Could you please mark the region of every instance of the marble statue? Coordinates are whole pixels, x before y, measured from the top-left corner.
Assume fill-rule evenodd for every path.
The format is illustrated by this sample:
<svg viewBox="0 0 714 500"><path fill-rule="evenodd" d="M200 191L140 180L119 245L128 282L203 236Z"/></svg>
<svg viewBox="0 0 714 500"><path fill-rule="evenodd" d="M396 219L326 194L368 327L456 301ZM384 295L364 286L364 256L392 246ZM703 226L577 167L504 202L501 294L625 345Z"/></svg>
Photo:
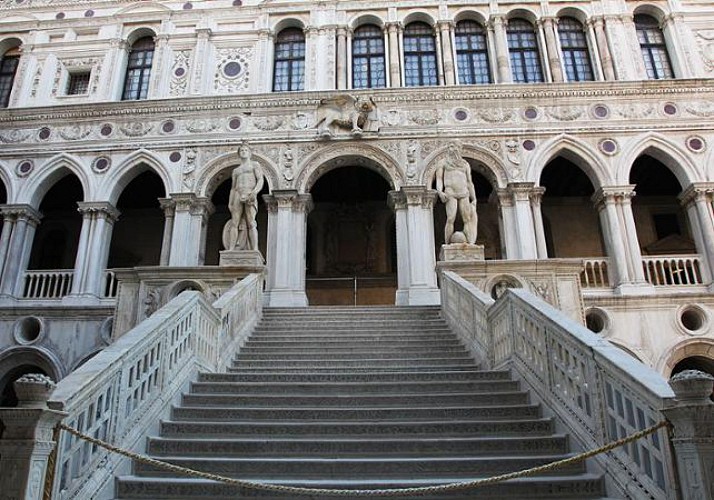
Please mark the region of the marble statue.
<svg viewBox="0 0 714 500"><path fill-rule="evenodd" d="M258 163L251 159L251 151L248 144L244 143L239 147L238 152L240 163L232 172L232 184L229 197L228 207L231 214L231 218L224 227L223 234L223 243L226 250L258 250L258 238L256 218L258 207L257 197L264 184L264 178L263 173Z"/></svg>
<svg viewBox="0 0 714 500"><path fill-rule="evenodd" d="M353 136L358 136L362 135L363 131L369 129L370 120L374 119L373 115L376 110L376 103L370 98L356 98L348 94L344 94L329 98L322 99L317 110L317 122L315 126L318 130L318 136L325 138L329 138L333 137L333 127L350 129Z"/></svg>
<svg viewBox="0 0 714 500"><path fill-rule="evenodd" d="M477 236L477 220L475 187L472 180L471 168L468 162L462 158L460 147L455 141L448 146L447 155L438 164L436 171L436 188L440 199L446 206L445 244L462 243L475 244ZM460 214L463 225L463 233L453 231L457 212Z"/></svg>

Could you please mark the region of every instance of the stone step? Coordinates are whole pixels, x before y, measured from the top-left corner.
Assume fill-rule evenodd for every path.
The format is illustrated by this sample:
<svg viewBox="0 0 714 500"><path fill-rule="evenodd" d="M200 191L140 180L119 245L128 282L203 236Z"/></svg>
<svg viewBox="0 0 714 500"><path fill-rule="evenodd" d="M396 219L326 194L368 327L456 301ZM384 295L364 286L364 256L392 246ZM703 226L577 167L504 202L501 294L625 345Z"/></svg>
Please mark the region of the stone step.
<svg viewBox="0 0 714 500"><path fill-rule="evenodd" d="M421 359L442 358L465 359L472 360L468 352L462 347L457 349L420 349L415 351L411 350L389 349L381 350L377 349L337 352L326 350L297 351L289 352L253 352L245 353L241 351L234 359L234 364L244 361L258 361L273 360L277 361L326 360L340 361L369 360L397 360L407 358L417 357Z"/></svg>
<svg viewBox="0 0 714 500"><path fill-rule="evenodd" d="M502 474L534 467L566 458L568 455L555 454L551 455L479 457L465 456L446 457L418 456L409 456L369 458L355 458L333 457L328 460L309 457L270 458L264 457L237 458L215 457L187 457L163 456L162 461L197 470L235 478L260 477L265 479L308 478L354 479L361 477L401 477L440 478L445 477L460 478L472 475L485 476ZM175 477L178 473L162 469L144 462L134 462L134 473L139 476L145 475ZM550 474L577 473L585 472L582 462L561 467L559 471Z"/></svg>
<svg viewBox="0 0 714 500"><path fill-rule="evenodd" d="M482 406L489 407L504 405L501 409L508 408L512 405L525 405L528 401L528 393L516 392L514 393L499 393L471 394L467 393L441 394L387 395L362 395L328 396L318 394L309 396L301 395L254 395L190 394L182 396L182 408L211 407L229 407L234 409L253 408L280 408L351 409L355 407L366 408L406 408L410 405L418 405L436 408L470 407ZM537 416L537 410L528 412L530 416Z"/></svg>
<svg viewBox="0 0 714 500"><path fill-rule="evenodd" d="M247 367L240 363L237 367L228 367L226 373L233 374L291 373L319 374L326 373L342 373L349 374L356 373L369 374L392 373L414 374L425 373L434 373L442 370L447 373L456 371L471 372L477 367L472 363L442 364L435 366L425 364L413 365L401 365L367 364L348 367L343 365L325 366L311 366L307 364L299 364L295 366L265 365Z"/></svg>
<svg viewBox="0 0 714 500"><path fill-rule="evenodd" d="M283 372L241 373L199 373L198 382L218 382L247 383L251 382L272 383L292 382L297 383L318 383L323 384L332 382L339 383L370 383L447 381L451 382L462 381L493 380L510 380L510 374L507 370L496 371L464 370L460 371L403 372L378 372L374 373L356 372L297 372L293 371Z"/></svg>
<svg viewBox="0 0 714 500"><path fill-rule="evenodd" d="M492 456L518 453L528 455L563 454L567 452L568 441L565 435L521 437L459 437L447 438L439 437L360 439L346 439L342 438L320 439L313 438L291 439L201 439L149 438L148 453L155 456L171 455L180 456L232 456L251 457L276 456L305 456L331 458L337 455L354 457L359 456L423 455L440 456L449 454L475 456Z"/></svg>
<svg viewBox="0 0 714 500"><path fill-rule="evenodd" d="M351 317L337 318L333 316L327 316L322 318L298 317L281 318L281 319L262 318L257 326L258 330L274 326L287 327L293 329L307 328L352 329L382 329L390 327L396 327L403 330L412 329L449 328L444 318L435 317L431 318L397 317L377 317L371 316L357 319Z"/></svg>
<svg viewBox="0 0 714 500"><path fill-rule="evenodd" d="M352 316L383 314L405 314L411 316L422 314L440 314L441 311L439 306L388 306L312 306L308 308L267 308L263 309L263 317L278 316L288 316L303 315L311 317L323 315L327 315L344 314Z"/></svg>
<svg viewBox="0 0 714 500"><path fill-rule="evenodd" d="M519 391L520 385L517 381L509 380L495 380L455 381L410 381L377 383L371 382L331 382L327 383L269 382L195 382L191 384L191 394L231 394L244 396L249 395L273 395L282 397L319 395L320 396L343 396L356 397L363 395L390 397L414 394L437 393L456 393L460 394L469 393L478 395Z"/></svg>
<svg viewBox="0 0 714 500"><path fill-rule="evenodd" d="M357 420L427 421L436 419L501 418L519 418L510 415L509 405L523 404L522 401L511 401L502 394L501 399L506 401L505 406L500 406L496 397L489 407L485 402L478 406L466 405L445 406L440 408L426 407L364 407L360 408L340 407L331 408L313 407L242 407L238 408L229 406L201 407L173 407L172 418L176 420L208 420L212 421L239 420L299 421L308 420L352 421ZM530 418L526 415L520 418Z"/></svg>
<svg viewBox="0 0 714 500"><path fill-rule="evenodd" d="M248 342L240 351L236 359L240 357L259 356L274 354L280 356L299 355L311 355L322 354L330 356L348 354L361 357L373 357L374 354L415 353L427 354L436 352L443 354L453 353L461 355L468 353L462 344L444 345L436 343L430 345L411 345L404 343L396 343L384 346L381 342L365 343L355 346L333 345L291 346L269 346Z"/></svg>
<svg viewBox="0 0 714 500"><path fill-rule="evenodd" d="M364 368L381 365L388 370L392 370L397 367L405 367L426 369L436 366L463 366L474 367L474 359L467 357L449 357L447 358L389 358L367 359L336 360L328 359L282 360L244 360L239 363L234 362L231 367L240 368L265 367L280 367L285 368L300 367L342 369L358 367Z"/></svg>
<svg viewBox="0 0 714 500"><path fill-rule="evenodd" d="M265 332L255 332L247 342L330 342L334 343L345 342L439 342L456 341L454 335L445 331L432 333L426 332L392 330L387 332L380 330L358 330L352 331L347 334L330 332L296 333L288 329Z"/></svg>
<svg viewBox="0 0 714 500"><path fill-rule="evenodd" d="M502 483L469 488L461 488L456 491L422 495L412 498L403 495L392 498L428 500L478 500L482 499L537 500L543 499L562 500L606 500L604 483L601 477L593 474L584 473L571 476L525 477L512 480ZM297 500L311 497L292 493L283 494L258 489L241 487L207 480L179 478L151 478L132 476L118 477L117 486L118 500L188 500L198 498L217 500L234 500L238 498L260 498L264 500ZM342 481L331 479L293 481L271 481L272 484L299 486L312 488L335 489L392 489L431 486L435 484L448 484L456 480L447 478L435 478L430 480L419 478L417 479L351 480ZM350 500L349 496L321 495L312 497L318 500ZM476 475L461 480L479 479Z"/></svg>
<svg viewBox="0 0 714 500"><path fill-rule="evenodd" d="M258 348L300 349L323 348L349 349L362 348L375 345L386 348L395 347L417 348L450 347L458 347L463 346L462 342L452 336L446 336L440 339L422 339L406 336L402 339L397 339L377 337L368 337L356 338L349 336L344 337L314 340L304 339L297 339L290 337L280 340L265 339L254 337L250 338L241 350Z"/></svg>

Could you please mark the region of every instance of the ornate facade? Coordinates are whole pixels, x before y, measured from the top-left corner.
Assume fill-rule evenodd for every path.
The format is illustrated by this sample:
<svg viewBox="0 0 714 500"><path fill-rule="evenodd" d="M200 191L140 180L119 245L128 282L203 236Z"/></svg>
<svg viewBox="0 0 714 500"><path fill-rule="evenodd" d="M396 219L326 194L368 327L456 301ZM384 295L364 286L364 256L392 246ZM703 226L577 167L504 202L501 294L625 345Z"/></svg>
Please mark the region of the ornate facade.
<svg viewBox="0 0 714 500"><path fill-rule="evenodd" d="M40 371L59 379L185 288L196 288L216 297L246 270L218 266L232 169L238 160L238 144L247 140L266 180L258 212L259 247L266 261L266 302L272 306L335 303L431 304L438 302L437 268L454 269L485 291L496 294L500 286L526 287L666 376L692 366L714 373L714 297L711 292L714 260L714 96L714 19L710 3L680 1L558 2L379 1L217 0L177 2L88 2L41 0L3 0L0 9L0 200L2 223L0 242L0 391L23 373ZM479 236L487 260L438 262L445 215L433 192L434 171L452 141L458 141L472 170L478 198ZM338 102L335 114L325 116L326 102Z"/></svg>

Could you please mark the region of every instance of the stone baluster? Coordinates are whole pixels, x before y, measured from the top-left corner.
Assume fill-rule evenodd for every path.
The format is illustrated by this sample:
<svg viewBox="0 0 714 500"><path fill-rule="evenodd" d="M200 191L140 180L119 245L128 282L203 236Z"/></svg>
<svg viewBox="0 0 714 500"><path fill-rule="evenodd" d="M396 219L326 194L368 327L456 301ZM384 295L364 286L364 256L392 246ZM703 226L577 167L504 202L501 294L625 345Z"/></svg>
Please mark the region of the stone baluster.
<svg viewBox="0 0 714 500"><path fill-rule="evenodd" d="M398 191L390 191L389 196L389 203L396 215L397 249L398 258L397 267L398 288L396 296L396 305L427 305L440 304L440 298L435 268L436 264L433 219L433 207L437 192L424 186L404 186Z"/></svg>
<svg viewBox="0 0 714 500"><path fill-rule="evenodd" d="M18 406L11 408L0 408L0 419L4 426L0 447L0 490L4 499L43 500L45 485L47 478L49 456L57 444L54 440L53 429L68 414L47 408L47 401L56 384L43 374L27 374L13 383L18 399Z"/></svg>
<svg viewBox="0 0 714 500"><path fill-rule="evenodd" d="M0 208L4 221L1 239L3 247L6 251L4 255L0 286L0 296L13 297L21 295L23 276L28 264L35 232L42 216L39 212L29 205L20 204L16 205L5 205Z"/></svg>
<svg viewBox="0 0 714 500"><path fill-rule="evenodd" d="M677 464L676 470L682 500L700 500L714 498L714 424L714 404L711 399L714 387L714 376L695 370L686 370L673 376L669 383L675 394L675 400L671 406L661 411L673 426L672 443Z"/></svg>
<svg viewBox="0 0 714 500"><path fill-rule="evenodd" d="M307 226L307 216L312 208L312 199L310 194L300 194L295 190L273 190L272 194L263 196L268 211L267 262L268 273L266 281L265 305L276 307L299 307L308 305L305 289Z"/></svg>

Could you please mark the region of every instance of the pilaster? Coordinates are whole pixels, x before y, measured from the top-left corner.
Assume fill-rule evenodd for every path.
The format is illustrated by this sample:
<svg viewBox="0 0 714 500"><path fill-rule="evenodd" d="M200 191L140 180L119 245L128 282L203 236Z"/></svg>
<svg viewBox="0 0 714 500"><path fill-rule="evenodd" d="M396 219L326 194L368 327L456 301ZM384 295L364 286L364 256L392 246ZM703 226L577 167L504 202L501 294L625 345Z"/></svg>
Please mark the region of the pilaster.
<svg viewBox="0 0 714 500"><path fill-rule="evenodd" d="M547 52L547 58L553 82L563 82L564 78L560 56L561 53L558 41L557 24L557 18L551 17L545 17L541 19L544 32Z"/></svg>
<svg viewBox="0 0 714 500"><path fill-rule="evenodd" d="M447 20L442 20L437 23L437 27L440 35L441 49L444 73L444 83L447 85L456 85L454 58L454 54L452 50L453 21Z"/></svg>
<svg viewBox="0 0 714 500"><path fill-rule="evenodd" d="M510 64L506 32L507 21L504 15L494 15L490 18L489 25L493 30L493 36L495 43L498 80L497 83L512 83L512 78L510 68Z"/></svg>
<svg viewBox="0 0 714 500"><path fill-rule="evenodd" d="M400 59L401 61L399 38L403 29L401 23L397 22L389 22L384 25L388 35L389 60L388 62L390 78L390 87L402 87Z"/></svg>

